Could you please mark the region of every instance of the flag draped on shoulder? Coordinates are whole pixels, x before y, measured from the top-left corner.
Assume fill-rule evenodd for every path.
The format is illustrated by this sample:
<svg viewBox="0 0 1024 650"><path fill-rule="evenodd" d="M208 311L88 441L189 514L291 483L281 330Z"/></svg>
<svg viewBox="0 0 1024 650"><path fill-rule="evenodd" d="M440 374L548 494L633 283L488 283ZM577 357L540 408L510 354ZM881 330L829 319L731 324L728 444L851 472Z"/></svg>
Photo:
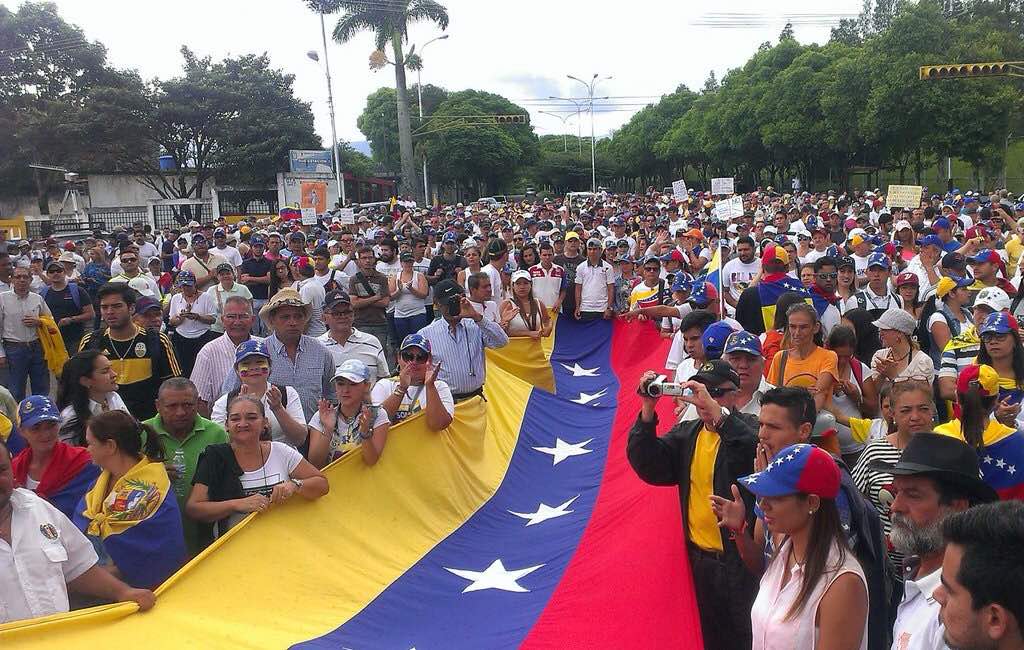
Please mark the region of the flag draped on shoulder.
<svg viewBox="0 0 1024 650"><path fill-rule="evenodd" d="M101 473L93 486L83 497L75 511L74 522L87 535L100 541L103 549L120 571L126 583L140 587L152 587L161 583L184 563L185 553L182 524L177 501L170 489L171 484L163 464L144 458L110 486L111 476L107 470Z"/></svg>
<svg viewBox="0 0 1024 650"><path fill-rule="evenodd" d="M92 463L90 455L85 448L72 446L59 441L55 445L48 463L34 491L37 495L47 500L70 519L74 516L75 507L100 474L99 468ZM33 458L33 450L28 446L11 461L16 485L26 486L28 478L28 470Z"/></svg>
<svg viewBox="0 0 1024 650"><path fill-rule="evenodd" d="M790 292L795 292L807 295L807 291L799 281L784 273L777 273L764 276L757 283L765 331L774 330L774 324L776 305L783 293Z"/></svg>

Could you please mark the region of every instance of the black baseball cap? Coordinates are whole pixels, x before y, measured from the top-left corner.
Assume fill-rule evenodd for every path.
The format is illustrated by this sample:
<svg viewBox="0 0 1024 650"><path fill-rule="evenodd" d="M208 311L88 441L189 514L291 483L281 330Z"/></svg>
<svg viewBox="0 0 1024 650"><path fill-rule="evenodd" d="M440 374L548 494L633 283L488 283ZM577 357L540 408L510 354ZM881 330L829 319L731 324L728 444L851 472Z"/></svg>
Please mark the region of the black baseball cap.
<svg viewBox="0 0 1024 650"><path fill-rule="evenodd" d="M726 361L719 359L708 361L701 365L697 372L692 376L692 380L703 384L710 387L714 387L724 382L729 382L738 388L740 384L740 379L736 371Z"/></svg>
<svg viewBox="0 0 1024 650"><path fill-rule="evenodd" d="M442 304L454 297L461 296L464 292L461 286L455 281L449 279L442 281L435 285L434 294L437 301Z"/></svg>
<svg viewBox="0 0 1024 650"><path fill-rule="evenodd" d="M324 301L324 305L328 310L340 304L351 304L351 298L347 292L340 290L334 290L327 293Z"/></svg>

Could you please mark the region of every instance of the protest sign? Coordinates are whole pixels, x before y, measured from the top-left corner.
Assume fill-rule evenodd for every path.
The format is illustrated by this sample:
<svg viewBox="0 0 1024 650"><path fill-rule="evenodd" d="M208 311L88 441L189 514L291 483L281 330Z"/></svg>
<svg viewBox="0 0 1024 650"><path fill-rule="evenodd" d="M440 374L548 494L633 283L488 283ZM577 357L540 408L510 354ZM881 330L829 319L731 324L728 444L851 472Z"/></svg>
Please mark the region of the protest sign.
<svg viewBox="0 0 1024 650"><path fill-rule="evenodd" d="M734 179L730 177L731 178L713 178L711 182L711 192L715 195L725 195L734 193Z"/></svg>
<svg viewBox="0 0 1024 650"><path fill-rule="evenodd" d="M350 208L343 208L339 210L339 220L340 224L345 225L355 225L355 216L354 209Z"/></svg>
<svg viewBox="0 0 1024 650"><path fill-rule="evenodd" d="M739 196L735 196L727 200L716 202L713 212L714 215L723 219L731 219L742 216L744 211L743 206L743 199Z"/></svg>
<svg viewBox="0 0 1024 650"><path fill-rule="evenodd" d="M886 197L886 205L890 208L899 207L918 208L921 202L923 186L901 185L889 185Z"/></svg>
<svg viewBox="0 0 1024 650"><path fill-rule="evenodd" d="M316 208L305 208L301 208L301 221L302 225L317 225L318 222Z"/></svg>
<svg viewBox="0 0 1024 650"><path fill-rule="evenodd" d="M688 196L686 184L684 179L680 179L672 182L673 197L678 200L685 200Z"/></svg>

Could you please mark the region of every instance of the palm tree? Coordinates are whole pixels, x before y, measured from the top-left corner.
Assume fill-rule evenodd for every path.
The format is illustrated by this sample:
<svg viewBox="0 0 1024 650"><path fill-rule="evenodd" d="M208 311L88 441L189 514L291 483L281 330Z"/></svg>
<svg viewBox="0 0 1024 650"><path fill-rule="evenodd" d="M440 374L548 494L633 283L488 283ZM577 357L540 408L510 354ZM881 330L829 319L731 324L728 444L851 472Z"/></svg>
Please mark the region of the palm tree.
<svg viewBox="0 0 1024 650"><path fill-rule="evenodd" d="M337 0L331 3L346 12L335 25L333 39L339 43L345 43L362 31L374 32L378 56L390 43L395 71L402 185L406 193L414 195L421 204L425 204L426 197L422 197L416 178L406 78L406 68L416 61L407 61L402 44L408 37L408 24L424 20L434 22L443 32L449 24L449 16L444 6L432 0Z"/></svg>

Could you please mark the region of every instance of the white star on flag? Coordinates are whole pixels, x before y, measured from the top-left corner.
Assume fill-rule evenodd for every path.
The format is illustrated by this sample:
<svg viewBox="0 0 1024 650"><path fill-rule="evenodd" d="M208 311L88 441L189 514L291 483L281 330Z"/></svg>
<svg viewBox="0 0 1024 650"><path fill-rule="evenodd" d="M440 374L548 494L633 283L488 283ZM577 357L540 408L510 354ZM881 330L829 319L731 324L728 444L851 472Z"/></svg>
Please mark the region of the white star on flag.
<svg viewBox="0 0 1024 650"><path fill-rule="evenodd" d="M606 388L594 394L589 394L581 391L579 397L570 401L578 404L585 405L603 396L607 393L607 388Z"/></svg>
<svg viewBox="0 0 1024 650"><path fill-rule="evenodd" d="M520 513L509 510L508 512L516 516L527 520L526 526L531 526L555 518L567 515L575 511L566 509L579 497L579 494L558 506L554 507L549 506L543 503L539 504L536 512L530 513Z"/></svg>
<svg viewBox="0 0 1024 650"><path fill-rule="evenodd" d="M1003 468L1006 464L1004 460L1005 459L1000 458L996 460L996 464L998 468Z"/></svg>
<svg viewBox="0 0 1024 650"><path fill-rule="evenodd" d="M444 567L447 571L471 582L467 587L463 589L462 593L491 589L523 593L530 591L519 585L517 581L545 565L542 564L517 570L507 570L501 560L497 559L483 571L476 571Z"/></svg>
<svg viewBox="0 0 1024 650"><path fill-rule="evenodd" d="M556 442L554 447L534 447L533 449L543 453L550 454L553 458L553 465L557 465L564 460L572 456L577 456L593 452L584 447L594 439L589 439L579 443L568 443L557 437Z"/></svg>
<svg viewBox="0 0 1024 650"><path fill-rule="evenodd" d="M1015 466L1011 465L1010 464L1007 468L1007 472L1012 475L1016 471Z"/></svg>
<svg viewBox="0 0 1024 650"><path fill-rule="evenodd" d="M600 375L597 372L598 368L587 369L582 367L577 363L574 362L572 366L562 363L559 364L568 371L571 372L574 377L596 377Z"/></svg>
<svg viewBox="0 0 1024 650"><path fill-rule="evenodd" d="M983 462L987 464L991 464L993 460L993 459L990 455L986 455L983 459Z"/></svg>

